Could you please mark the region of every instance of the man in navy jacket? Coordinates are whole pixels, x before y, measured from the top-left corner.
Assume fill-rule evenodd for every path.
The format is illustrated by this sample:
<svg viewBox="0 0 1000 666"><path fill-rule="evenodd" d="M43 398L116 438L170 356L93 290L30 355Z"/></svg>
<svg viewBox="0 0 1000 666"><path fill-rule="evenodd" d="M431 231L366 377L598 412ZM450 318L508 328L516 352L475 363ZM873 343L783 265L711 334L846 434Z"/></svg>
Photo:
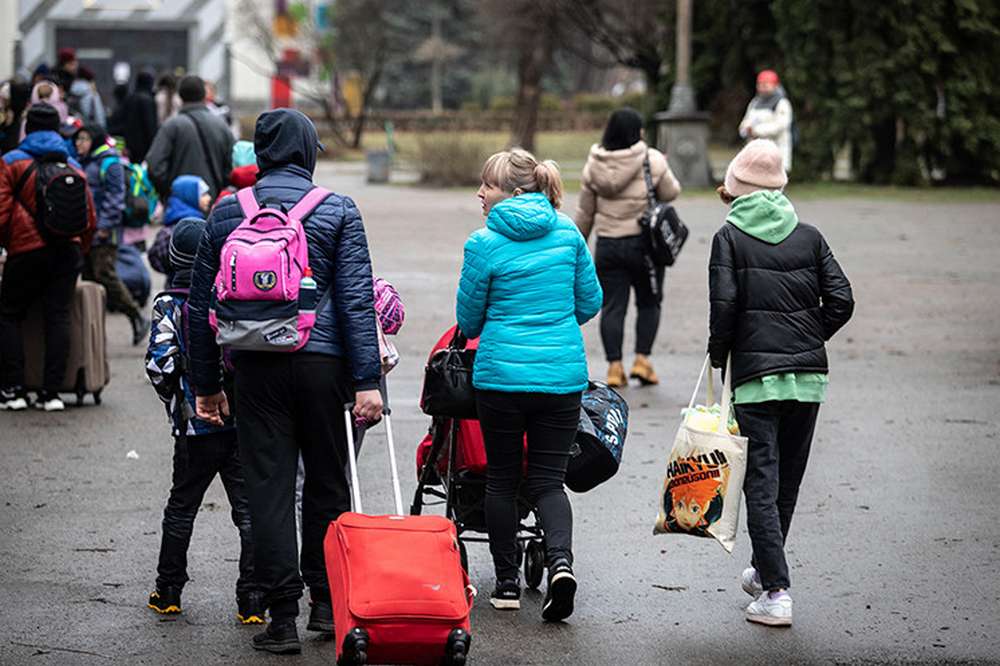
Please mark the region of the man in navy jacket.
<svg viewBox="0 0 1000 666"><path fill-rule="evenodd" d="M347 444L342 407L352 401L356 418L380 419L383 404L378 389L381 371L374 306L370 258L360 212L350 198L331 194L303 220L317 293L330 289L330 299L318 315L307 345L299 352L238 352L234 354L237 430L251 513L256 574L271 615L270 627L252 640L255 649L294 653L301 650L295 623L304 582L310 589L312 607L308 629L332 632L332 610L322 545L328 523L351 507L346 476ZM229 408L221 382L220 352L208 322L208 310L223 243L244 218L235 195L222 200L210 217L195 260L189 305L191 374L200 418L220 423ZM312 180L319 144L316 129L308 118L295 110L281 109L262 114L257 120L254 143L260 171L254 193L261 207L279 207L287 212L314 186ZM298 456L301 452L305 467L301 576L297 557L294 493Z"/></svg>

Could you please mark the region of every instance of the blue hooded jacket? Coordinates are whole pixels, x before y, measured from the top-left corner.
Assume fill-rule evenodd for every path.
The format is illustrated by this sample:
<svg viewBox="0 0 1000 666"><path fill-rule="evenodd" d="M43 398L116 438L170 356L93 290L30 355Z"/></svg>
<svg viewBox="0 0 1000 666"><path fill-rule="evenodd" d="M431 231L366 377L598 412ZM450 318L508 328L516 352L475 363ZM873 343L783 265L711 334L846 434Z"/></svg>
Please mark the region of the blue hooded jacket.
<svg viewBox="0 0 1000 666"><path fill-rule="evenodd" d="M203 184L206 192L208 188L201 177L193 175L184 175L176 178L171 185L171 195L168 200L164 211L163 222L164 226L171 226L183 219L190 218L205 219L205 215L200 208L200 189Z"/></svg>
<svg viewBox="0 0 1000 666"><path fill-rule="evenodd" d="M588 383L587 360L580 326L598 313L604 298L586 242L571 219L556 211L543 193L528 193L506 199L494 206L487 217L486 227L473 232L466 243L456 309L459 327L468 337L480 337L472 381L477 388L497 391L563 394L586 390Z"/></svg>
<svg viewBox="0 0 1000 666"><path fill-rule="evenodd" d="M8 165L21 160L31 160L49 153L60 153L68 158L68 163L77 168L82 168L79 162L71 155L66 141L58 132L47 130L41 130L27 134L16 148L3 155L3 160Z"/></svg>
<svg viewBox="0 0 1000 666"><path fill-rule="evenodd" d="M346 196L331 194L302 221L309 249L309 260L319 295L330 289L329 301L318 314L316 324L302 352L324 354L343 358L350 364L355 390L375 389L380 385L381 365L375 317L370 257L362 219L354 202ZM319 143L315 125L304 115L296 110L279 109L262 114L257 120L254 143L260 172L254 190L259 204L280 207L287 211L313 187L312 175L315 167ZM219 350L208 322L208 310L222 247L227 237L243 220L242 210L235 196L230 195L219 202L211 213L206 232L201 240L193 269L191 294L189 299L191 376L198 395L210 395L220 391ZM238 354L233 355L238 367Z"/></svg>

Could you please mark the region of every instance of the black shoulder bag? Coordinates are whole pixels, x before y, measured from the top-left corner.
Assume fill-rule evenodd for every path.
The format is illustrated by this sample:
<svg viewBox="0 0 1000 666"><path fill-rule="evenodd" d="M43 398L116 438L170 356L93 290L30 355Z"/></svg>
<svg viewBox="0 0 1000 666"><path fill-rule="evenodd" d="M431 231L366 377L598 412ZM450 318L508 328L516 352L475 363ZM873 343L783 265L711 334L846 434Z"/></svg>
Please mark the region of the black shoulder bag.
<svg viewBox="0 0 1000 666"><path fill-rule="evenodd" d="M655 188L652 179L648 151L643 166L648 198L647 207L639 221L646 244L648 256L656 266L673 266L689 234L689 230L679 217L671 204L657 201Z"/></svg>
<svg viewBox="0 0 1000 666"><path fill-rule="evenodd" d="M426 367L420 407L426 415L462 419L477 419L476 392L473 383L473 369L476 350L466 349L467 339L456 326L454 335L446 348L436 351L431 357Z"/></svg>

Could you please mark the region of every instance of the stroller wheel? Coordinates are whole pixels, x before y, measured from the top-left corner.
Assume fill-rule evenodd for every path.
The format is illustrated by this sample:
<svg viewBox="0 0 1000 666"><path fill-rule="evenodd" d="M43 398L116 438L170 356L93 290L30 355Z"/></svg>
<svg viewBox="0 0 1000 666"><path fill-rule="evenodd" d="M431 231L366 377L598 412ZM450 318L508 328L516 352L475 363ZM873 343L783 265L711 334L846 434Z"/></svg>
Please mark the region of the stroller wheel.
<svg viewBox="0 0 1000 666"><path fill-rule="evenodd" d="M535 540L528 543L525 553L524 566L524 574L527 587L534 590L538 589L542 581L544 573L545 551L542 541Z"/></svg>
<svg viewBox="0 0 1000 666"><path fill-rule="evenodd" d="M467 549L466 544L460 539L458 539L459 549L461 564L464 570L468 573L469 569L469 563Z"/></svg>

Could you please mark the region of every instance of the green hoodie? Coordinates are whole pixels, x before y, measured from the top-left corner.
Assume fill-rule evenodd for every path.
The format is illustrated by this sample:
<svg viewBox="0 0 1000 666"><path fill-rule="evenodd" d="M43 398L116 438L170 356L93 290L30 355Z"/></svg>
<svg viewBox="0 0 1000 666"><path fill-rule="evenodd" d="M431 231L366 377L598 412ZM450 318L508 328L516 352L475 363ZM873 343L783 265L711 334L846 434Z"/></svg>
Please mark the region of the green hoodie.
<svg viewBox="0 0 1000 666"><path fill-rule="evenodd" d="M798 223L797 215L790 201L781 191L763 190L739 197L733 201L727 221L751 236L772 245L779 245L793 232ZM743 404L782 400L820 403L824 402L828 380L827 374L802 372L769 375L748 381L735 388L733 398L734 404Z"/></svg>

